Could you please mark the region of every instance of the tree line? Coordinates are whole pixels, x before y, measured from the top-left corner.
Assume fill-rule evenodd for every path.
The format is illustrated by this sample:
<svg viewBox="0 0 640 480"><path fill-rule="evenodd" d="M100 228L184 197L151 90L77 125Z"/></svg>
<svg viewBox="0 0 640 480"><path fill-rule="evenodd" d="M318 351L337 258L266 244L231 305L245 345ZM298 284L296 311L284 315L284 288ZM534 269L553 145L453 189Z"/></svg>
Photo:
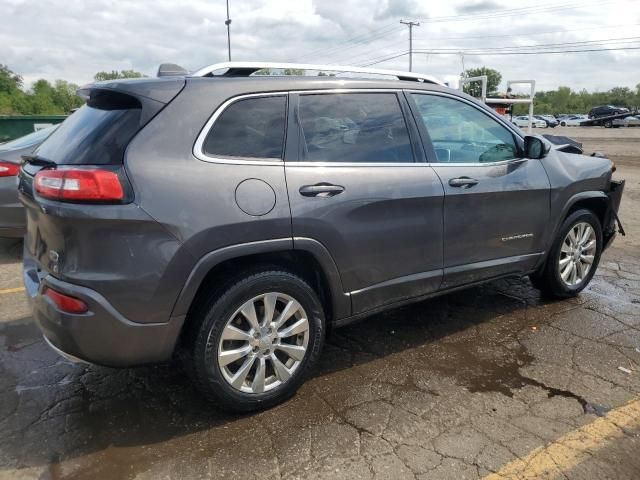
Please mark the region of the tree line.
<svg viewBox="0 0 640 480"><path fill-rule="evenodd" d="M37 80L29 89L25 88L22 76L12 71L8 66L0 64L0 115L67 115L84 104L84 99L77 95L78 85L64 80L57 80L50 82L44 79ZM120 70L122 71L98 72L94 77L94 81L100 81L124 78L136 78L143 77L142 73L132 70Z"/></svg>
<svg viewBox="0 0 640 480"><path fill-rule="evenodd" d="M0 64L0 115L66 115L84 104L84 100L76 94L79 85L63 80L56 80L52 82L42 79L38 80L29 88L25 88L22 76L12 71L8 66ZM626 87L615 87L604 92L575 91L567 87L560 87L556 90L540 91L535 94L535 112L541 114L578 113L586 113L595 106L602 105L624 106L633 109L640 107L640 83L633 89ZM488 75L487 90L489 96L496 96L502 79L501 73L491 68L484 67L465 71L464 76L469 77ZM143 74L134 70L115 70L95 73L94 81L101 81L125 78L141 78ZM480 97L480 83L465 86L464 91L476 97ZM515 105L514 114L525 114L529 110L526 105ZM289 68L284 74L301 75L303 71ZM266 76L272 73L266 69L258 73ZM321 71L318 75L328 75Z"/></svg>
<svg viewBox="0 0 640 480"><path fill-rule="evenodd" d="M585 89L574 91L570 87L562 86L555 90L541 91L535 93L534 102L534 111L538 114L587 114L594 106L611 105L637 110L640 106L640 83L633 89L626 87L615 87L609 90L600 92L590 92ZM502 80L502 73L490 68L483 67L474 69L469 69L464 72L464 76L468 78L487 75L487 96L498 96L512 93L508 92L499 93L498 90ZM464 91L475 97L481 97L481 85L479 81L464 86ZM514 105L514 115L520 115L528 113L528 105Z"/></svg>

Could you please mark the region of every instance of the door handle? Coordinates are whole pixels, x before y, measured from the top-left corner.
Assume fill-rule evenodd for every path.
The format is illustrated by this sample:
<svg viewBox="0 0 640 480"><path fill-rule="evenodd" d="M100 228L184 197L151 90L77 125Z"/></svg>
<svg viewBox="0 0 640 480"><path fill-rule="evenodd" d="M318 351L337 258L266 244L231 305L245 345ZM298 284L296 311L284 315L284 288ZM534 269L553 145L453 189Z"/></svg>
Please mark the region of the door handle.
<svg viewBox="0 0 640 480"><path fill-rule="evenodd" d="M302 196L309 197L329 197L337 195L341 193L345 190L345 187L339 185L335 185L327 183L320 183L313 185L305 185L300 187L299 191Z"/></svg>
<svg viewBox="0 0 640 480"><path fill-rule="evenodd" d="M454 178L449 180L448 184L452 187L470 188L470 187L474 186L480 182L473 178L463 176L463 177Z"/></svg>

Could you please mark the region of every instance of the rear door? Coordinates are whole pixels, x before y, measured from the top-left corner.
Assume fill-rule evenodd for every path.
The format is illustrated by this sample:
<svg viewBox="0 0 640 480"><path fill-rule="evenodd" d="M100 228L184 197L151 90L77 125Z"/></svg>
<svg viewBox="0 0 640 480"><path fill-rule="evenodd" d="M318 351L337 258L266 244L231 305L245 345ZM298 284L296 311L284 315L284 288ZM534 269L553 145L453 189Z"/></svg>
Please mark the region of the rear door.
<svg viewBox="0 0 640 480"><path fill-rule="evenodd" d="M442 275L442 214L443 188L433 169L424 162L424 154L405 99L399 91L329 91L292 94L287 152L285 159L285 169L292 215L294 243L301 238L309 238L320 243L330 252L340 272L344 291L351 295L353 314L370 310L384 304L429 293L439 288ZM295 142L295 148L289 148L290 142Z"/></svg>
<svg viewBox="0 0 640 480"><path fill-rule="evenodd" d="M432 149L433 167L442 181L445 190L444 213L444 289L508 273L525 272L534 267L543 253L543 233L550 216L550 186L548 178L540 160L521 158L521 142L512 131L477 105L457 97L443 94L414 92L409 96L424 136Z"/></svg>

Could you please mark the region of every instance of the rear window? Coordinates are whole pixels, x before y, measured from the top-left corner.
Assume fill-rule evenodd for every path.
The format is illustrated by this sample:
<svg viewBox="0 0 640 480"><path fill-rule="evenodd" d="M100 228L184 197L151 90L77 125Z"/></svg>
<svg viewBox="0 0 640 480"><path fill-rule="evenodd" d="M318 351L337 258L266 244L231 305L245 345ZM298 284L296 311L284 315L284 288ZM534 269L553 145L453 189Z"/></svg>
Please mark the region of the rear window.
<svg viewBox="0 0 640 480"><path fill-rule="evenodd" d="M119 164L123 163L124 153L127 145L140 128L141 104L133 97L117 92L93 91L87 104L67 118L53 134L35 151L35 155L59 164L70 165L85 164L94 165Z"/></svg>
<svg viewBox="0 0 640 480"><path fill-rule="evenodd" d="M203 150L206 155L217 157L241 157L250 158L281 159L283 154L284 136L286 116L286 96L271 96L249 98L237 101L228 106L215 122L204 142Z"/></svg>

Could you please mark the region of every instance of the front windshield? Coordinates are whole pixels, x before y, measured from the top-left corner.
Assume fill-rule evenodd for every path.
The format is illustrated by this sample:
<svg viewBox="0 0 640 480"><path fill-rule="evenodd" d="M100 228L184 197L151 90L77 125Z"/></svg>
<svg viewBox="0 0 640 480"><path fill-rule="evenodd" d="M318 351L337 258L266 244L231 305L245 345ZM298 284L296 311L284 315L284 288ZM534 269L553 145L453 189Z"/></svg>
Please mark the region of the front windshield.
<svg viewBox="0 0 640 480"><path fill-rule="evenodd" d="M0 145L0 150L6 151L9 150L15 150L25 148L31 146L36 146L41 143L52 134L59 125L53 125L23 136Z"/></svg>

